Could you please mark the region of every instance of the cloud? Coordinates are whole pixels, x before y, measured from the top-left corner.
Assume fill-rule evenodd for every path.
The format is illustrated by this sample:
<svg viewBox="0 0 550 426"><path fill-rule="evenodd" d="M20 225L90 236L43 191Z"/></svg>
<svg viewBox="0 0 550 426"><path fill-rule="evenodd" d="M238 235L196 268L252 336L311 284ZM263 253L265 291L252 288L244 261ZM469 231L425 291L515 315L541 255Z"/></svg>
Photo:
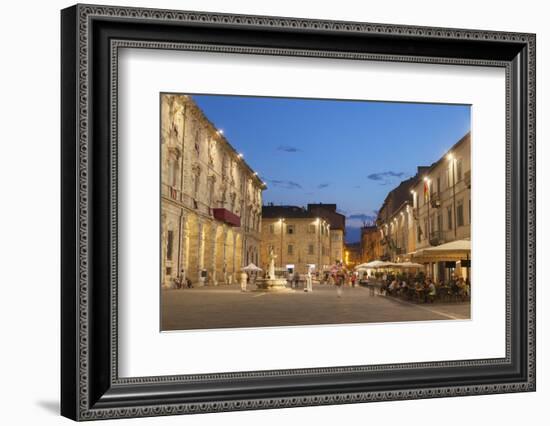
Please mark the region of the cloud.
<svg viewBox="0 0 550 426"><path fill-rule="evenodd" d="M322 183L317 186L318 189L322 189L326 188L331 184L329 183Z"/></svg>
<svg viewBox="0 0 550 426"><path fill-rule="evenodd" d="M270 180L270 181L274 186L279 187L286 189L302 189L302 186L298 183L293 181L287 180Z"/></svg>
<svg viewBox="0 0 550 426"><path fill-rule="evenodd" d="M376 219L376 215L371 215L364 213L359 213L357 214L352 214L348 216L347 215L347 219L352 220L358 220L362 222L366 222L371 223L375 221Z"/></svg>
<svg viewBox="0 0 550 426"><path fill-rule="evenodd" d="M404 172L386 171L384 172L374 173L367 176L368 179L376 181L385 181L390 180L393 178L400 178L404 176L405 174Z"/></svg>
<svg viewBox="0 0 550 426"><path fill-rule="evenodd" d="M288 153L292 153L301 152L301 150L296 147L287 145L281 145L276 149L279 151L287 152Z"/></svg>

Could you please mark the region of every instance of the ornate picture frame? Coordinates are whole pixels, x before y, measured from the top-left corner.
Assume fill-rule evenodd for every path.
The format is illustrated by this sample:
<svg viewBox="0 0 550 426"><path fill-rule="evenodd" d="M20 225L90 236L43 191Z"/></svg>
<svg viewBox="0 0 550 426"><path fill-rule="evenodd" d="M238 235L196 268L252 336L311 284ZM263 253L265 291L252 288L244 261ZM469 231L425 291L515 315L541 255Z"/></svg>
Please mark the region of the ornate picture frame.
<svg viewBox="0 0 550 426"><path fill-rule="evenodd" d="M535 387L535 35L518 33L254 16L87 5L77 5L61 11L62 91L61 149L62 171L62 267L61 300L62 337L61 414L75 420L85 420L288 407L533 391ZM506 354L504 358L376 365L332 366L317 368L167 376L120 378L118 372L117 272L118 246L117 124L118 50L123 47L172 50L189 50L284 56L500 67L506 71Z"/></svg>

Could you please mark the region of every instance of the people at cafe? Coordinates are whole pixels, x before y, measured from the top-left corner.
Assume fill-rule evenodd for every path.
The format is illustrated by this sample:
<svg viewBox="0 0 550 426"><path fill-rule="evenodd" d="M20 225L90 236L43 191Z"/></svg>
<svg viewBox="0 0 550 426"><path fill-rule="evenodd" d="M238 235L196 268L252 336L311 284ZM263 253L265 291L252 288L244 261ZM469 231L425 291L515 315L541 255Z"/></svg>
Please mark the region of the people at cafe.
<svg viewBox="0 0 550 426"><path fill-rule="evenodd" d="M435 283L430 280L428 286L427 298L428 302L433 303L436 297L437 291Z"/></svg>
<svg viewBox="0 0 550 426"><path fill-rule="evenodd" d="M398 281L394 278L390 285L389 284L389 288L388 288L391 295L395 295L396 294L399 287Z"/></svg>
<svg viewBox="0 0 550 426"><path fill-rule="evenodd" d="M460 277L457 282L458 293L459 297L464 301L467 295L466 292L466 284L464 280L464 278Z"/></svg>

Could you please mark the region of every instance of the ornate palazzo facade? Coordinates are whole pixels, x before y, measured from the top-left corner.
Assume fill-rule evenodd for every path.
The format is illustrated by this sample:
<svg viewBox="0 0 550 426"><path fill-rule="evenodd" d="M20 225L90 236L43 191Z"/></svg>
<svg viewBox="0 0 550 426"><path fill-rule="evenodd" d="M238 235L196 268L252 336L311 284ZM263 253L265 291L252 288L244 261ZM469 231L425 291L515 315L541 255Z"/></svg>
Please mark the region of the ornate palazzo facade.
<svg viewBox="0 0 550 426"><path fill-rule="evenodd" d="M176 277L184 276L192 281L193 285L216 285L236 281L236 272L243 266L251 262L260 264L260 238L262 195L265 185L243 159L241 155L231 146L220 130L216 129L192 99L186 95L162 94L161 99L161 283L164 288L172 287Z"/></svg>

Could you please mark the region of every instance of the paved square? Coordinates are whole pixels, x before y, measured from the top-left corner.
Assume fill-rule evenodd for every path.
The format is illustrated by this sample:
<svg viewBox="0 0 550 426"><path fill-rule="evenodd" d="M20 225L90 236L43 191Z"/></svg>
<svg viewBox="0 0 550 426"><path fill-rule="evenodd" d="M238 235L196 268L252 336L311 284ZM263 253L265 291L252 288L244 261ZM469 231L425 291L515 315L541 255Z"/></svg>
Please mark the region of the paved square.
<svg viewBox="0 0 550 426"><path fill-rule="evenodd" d="M177 330L306 325L391 322L433 320L462 320L470 318L470 303L449 303L417 304L373 293L370 289L362 287L344 287L341 298L337 297L336 287L331 285L314 285L312 293L306 293L301 289L286 293L274 293L254 291L241 292L238 285L221 285L216 287L204 287L175 290L163 290L161 294L161 327L162 331Z"/></svg>

